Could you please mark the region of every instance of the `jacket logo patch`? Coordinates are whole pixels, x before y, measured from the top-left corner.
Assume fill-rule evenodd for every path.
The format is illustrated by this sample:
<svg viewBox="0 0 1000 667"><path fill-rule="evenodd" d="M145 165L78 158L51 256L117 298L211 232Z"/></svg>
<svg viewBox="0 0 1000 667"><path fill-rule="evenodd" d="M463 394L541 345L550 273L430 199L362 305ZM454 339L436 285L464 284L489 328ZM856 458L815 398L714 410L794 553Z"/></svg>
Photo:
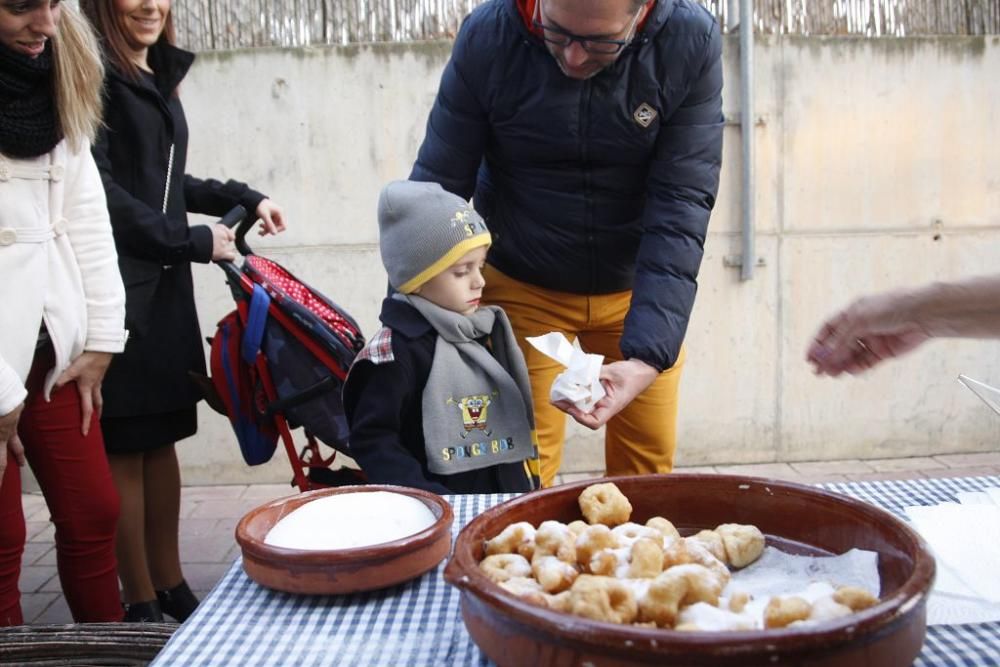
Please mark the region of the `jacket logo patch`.
<svg viewBox="0 0 1000 667"><path fill-rule="evenodd" d="M637 107L633 114L633 120L644 128L648 128L658 116L657 111L648 104L644 102Z"/></svg>

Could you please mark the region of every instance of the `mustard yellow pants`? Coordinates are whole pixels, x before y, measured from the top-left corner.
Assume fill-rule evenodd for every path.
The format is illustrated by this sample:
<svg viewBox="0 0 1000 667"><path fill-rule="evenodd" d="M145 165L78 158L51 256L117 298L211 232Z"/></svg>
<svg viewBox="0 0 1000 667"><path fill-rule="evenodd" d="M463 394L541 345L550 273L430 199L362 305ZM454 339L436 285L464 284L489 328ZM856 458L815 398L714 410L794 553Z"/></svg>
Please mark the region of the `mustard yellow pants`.
<svg viewBox="0 0 1000 667"><path fill-rule="evenodd" d="M515 280L490 266L486 266L483 303L501 306L507 313L528 367L532 391L543 486L551 486L562 462L567 415L549 402L551 384L564 367L534 349L524 338L554 331L562 332L571 340L579 338L581 346L587 352L604 355L607 361L623 360L619 345L631 299L631 290L605 295L589 296L548 290ZM607 475L617 475L671 472L675 450L679 383L686 354L683 348L675 365L665 371L641 394L607 423L605 435L605 456Z"/></svg>

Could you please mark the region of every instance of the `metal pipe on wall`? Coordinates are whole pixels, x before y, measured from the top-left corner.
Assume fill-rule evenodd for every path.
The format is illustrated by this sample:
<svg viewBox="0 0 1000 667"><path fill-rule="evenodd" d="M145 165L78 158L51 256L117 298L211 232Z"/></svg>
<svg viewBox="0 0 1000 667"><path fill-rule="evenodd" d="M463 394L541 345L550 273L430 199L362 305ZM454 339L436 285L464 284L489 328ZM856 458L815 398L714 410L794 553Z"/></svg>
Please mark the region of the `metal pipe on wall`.
<svg viewBox="0 0 1000 667"><path fill-rule="evenodd" d="M752 279L756 262L755 247L755 160L755 141L754 100L753 96L754 80L753 56L754 50L754 0L740 0L739 26L740 36L740 68L742 167L742 217L741 280L748 280Z"/></svg>

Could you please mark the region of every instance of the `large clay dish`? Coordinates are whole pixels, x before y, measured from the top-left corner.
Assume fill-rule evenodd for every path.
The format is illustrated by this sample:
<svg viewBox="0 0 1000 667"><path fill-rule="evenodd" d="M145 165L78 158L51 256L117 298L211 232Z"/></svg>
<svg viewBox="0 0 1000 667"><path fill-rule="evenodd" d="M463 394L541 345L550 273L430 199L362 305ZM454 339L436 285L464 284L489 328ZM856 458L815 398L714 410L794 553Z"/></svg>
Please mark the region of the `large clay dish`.
<svg viewBox="0 0 1000 667"><path fill-rule="evenodd" d="M236 539L242 549L244 570L251 579L265 587L292 593L315 594L342 594L388 587L416 577L432 569L446 557L451 545L452 508L441 496L417 489L383 485L363 485L316 490L272 501L253 509L242 518L236 528ZM385 491L407 495L422 501L438 519L432 526L409 537L368 547L334 550L301 550L276 547L264 543L265 536L280 518L307 502L332 495L347 493L366 493L374 491ZM335 523L328 529L337 530Z"/></svg>
<svg viewBox="0 0 1000 667"><path fill-rule="evenodd" d="M528 521L536 526L548 518L568 523L581 517L577 499L581 491L595 481L589 479L521 496L480 514L461 531L444 574L447 581L461 590L462 615L470 634L486 655L502 666L537 665L558 666L693 665L703 666L802 665L829 667L888 667L911 664L920 651L925 633L927 597L936 569L926 543L909 527L885 511L844 496L801 485L758 478L719 475L675 474L611 478L632 502L634 522L661 515L673 521L684 535L725 523L757 524L772 544L792 553L839 554L855 547L878 552L882 591L878 605L841 619L806 628L743 632L683 632L633 627L595 621L550 610L523 601L491 582L477 567L483 556L483 542L513 522Z"/></svg>

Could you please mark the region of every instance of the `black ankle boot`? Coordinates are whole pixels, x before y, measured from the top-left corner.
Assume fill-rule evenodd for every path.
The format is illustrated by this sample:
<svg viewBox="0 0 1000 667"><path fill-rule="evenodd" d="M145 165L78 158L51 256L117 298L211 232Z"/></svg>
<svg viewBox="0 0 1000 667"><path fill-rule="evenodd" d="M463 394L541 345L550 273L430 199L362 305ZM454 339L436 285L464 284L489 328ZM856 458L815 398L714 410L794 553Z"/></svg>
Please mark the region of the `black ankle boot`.
<svg viewBox="0 0 1000 667"><path fill-rule="evenodd" d="M151 601L137 602L125 605L125 611L124 622L163 622L164 620L160 605L156 599Z"/></svg>
<svg viewBox="0 0 1000 667"><path fill-rule="evenodd" d="M156 593L160 609L169 616L182 623L194 612L199 603L197 598L190 589L186 581L182 580L177 586L165 591L157 590Z"/></svg>

